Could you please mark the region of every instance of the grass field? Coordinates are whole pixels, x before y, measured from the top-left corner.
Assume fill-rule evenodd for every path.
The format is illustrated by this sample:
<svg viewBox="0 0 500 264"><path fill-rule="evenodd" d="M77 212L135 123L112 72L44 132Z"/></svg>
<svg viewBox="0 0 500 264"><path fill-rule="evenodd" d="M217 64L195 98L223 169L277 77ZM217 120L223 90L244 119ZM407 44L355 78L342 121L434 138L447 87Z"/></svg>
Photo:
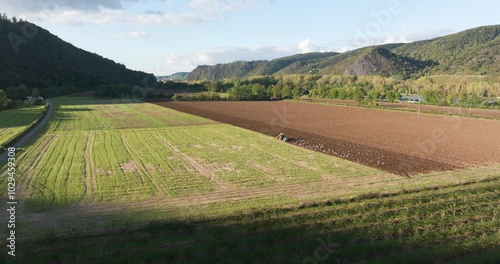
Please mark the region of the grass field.
<svg viewBox="0 0 500 264"><path fill-rule="evenodd" d="M0 256L0 262L15 263L315 263L381 263L480 262L491 263L500 258L499 203L500 165L463 170L417 175L409 179L280 142L265 135L149 104L73 98L54 99L54 114L44 133L31 141L18 157L18 195L21 201L18 217L18 259L2 261L6 254ZM6 180L3 173L0 180L4 189Z"/></svg>
<svg viewBox="0 0 500 264"><path fill-rule="evenodd" d="M34 107L29 107L6 110L0 112L0 146L1 146L9 142L23 132L39 119L45 110L45 106L32 106Z"/></svg>

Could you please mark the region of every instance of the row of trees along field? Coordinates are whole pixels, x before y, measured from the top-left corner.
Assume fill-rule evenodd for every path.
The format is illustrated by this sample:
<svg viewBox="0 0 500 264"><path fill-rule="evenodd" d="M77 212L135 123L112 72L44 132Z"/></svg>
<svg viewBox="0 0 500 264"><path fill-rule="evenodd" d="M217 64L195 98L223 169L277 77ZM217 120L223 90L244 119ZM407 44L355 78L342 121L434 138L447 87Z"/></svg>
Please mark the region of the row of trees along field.
<svg viewBox="0 0 500 264"><path fill-rule="evenodd" d="M268 100L273 97L282 98L296 98L302 96L347 100L355 100L362 104L374 104L381 99L393 102L401 99L401 94L409 94L420 95L426 104L439 105L465 105L473 107L498 107L498 97L500 97L500 83L497 77L485 77L477 78L453 76L445 77L423 77L418 79L402 80L377 76L356 76L338 75L332 76L310 75L290 75L278 77L270 76L255 77L240 81L229 80L219 81L206 81L197 83L204 90L213 93L227 93L227 100ZM176 97L185 100L221 100L221 96L193 96ZM182 84L178 83L178 87L187 87L186 83Z"/></svg>

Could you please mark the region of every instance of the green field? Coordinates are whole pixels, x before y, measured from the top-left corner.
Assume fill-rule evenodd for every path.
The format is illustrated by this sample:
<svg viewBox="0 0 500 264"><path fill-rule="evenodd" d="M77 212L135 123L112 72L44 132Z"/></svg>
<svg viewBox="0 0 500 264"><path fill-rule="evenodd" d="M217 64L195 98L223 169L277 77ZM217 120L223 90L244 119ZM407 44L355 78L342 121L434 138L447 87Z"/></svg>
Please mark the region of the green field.
<svg viewBox="0 0 500 264"><path fill-rule="evenodd" d="M28 128L41 117L45 109L45 106L34 106L32 107L26 107L14 109L6 110L0 112L0 146L1 146L9 142L23 132Z"/></svg>
<svg viewBox="0 0 500 264"><path fill-rule="evenodd" d="M74 98L54 99L54 114L42 134L32 140L18 156L18 195L22 201L18 227L19 239L18 258L13 263L262 263L412 263L449 262L466 263L482 261L488 263L500 258L499 203L500 165L466 170L419 175L408 179L333 157L293 146L254 132L189 115L146 103ZM4 189L6 180L3 173L0 180Z"/></svg>
<svg viewBox="0 0 500 264"><path fill-rule="evenodd" d="M26 201L37 209L59 205L64 206L83 201L89 202L137 201L155 197L176 197L211 192L221 189L259 187L314 181L331 176L353 176L372 175L382 172L353 163L282 144L266 136L149 104L131 103L124 104L102 101L81 102L86 104L75 104L73 99L54 100L54 113L44 135L40 136L20 158L19 171L32 177L25 179Z"/></svg>

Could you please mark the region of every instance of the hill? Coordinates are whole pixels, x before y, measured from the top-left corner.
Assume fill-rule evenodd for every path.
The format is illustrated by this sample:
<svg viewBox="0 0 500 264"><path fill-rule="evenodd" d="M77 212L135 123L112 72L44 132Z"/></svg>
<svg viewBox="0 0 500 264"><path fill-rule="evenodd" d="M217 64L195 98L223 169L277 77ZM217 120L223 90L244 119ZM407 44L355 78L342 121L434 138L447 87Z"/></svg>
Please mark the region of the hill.
<svg viewBox="0 0 500 264"><path fill-rule="evenodd" d="M473 75L498 75L500 71L500 40L499 36L500 25L481 27L464 31L459 33L429 40L421 41L405 44L397 43L371 47L367 47L343 53L310 53L281 58L270 61L239 62L227 64L219 64L215 66L200 66L188 75L187 80L223 79L227 78L240 79L258 75L277 75L306 74L311 73L329 75L377 75L386 76L397 75L402 77L419 76L428 74Z"/></svg>
<svg viewBox="0 0 500 264"><path fill-rule="evenodd" d="M19 98L31 94L34 87L43 96L48 97L84 91L95 90L98 85L113 84L138 85L142 86L151 84L156 81L154 75L127 69L124 65L105 58L97 54L91 53L76 47L52 34L48 31L34 24L25 21L15 22L5 19L0 19L0 89L5 90L10 97Z"/></svg>
<svg viewBox="0 0 500 264"><path fill-rule="evenodd" d="M212 66L203 65L198 67L189 74L185 79L189 81L218 79L216 80L229 79L243 79L252 76L273 75L290 66L296 63L308 63L338 55L340 53L330 52L324 53L312 53L300 54L276 59L269 61L264 60L258 61L241 61L225 64L219 64Z"/></svg>
<svg viewBox="0 0 500 264"><path fill-rule="evenodd" d="M389 49L399 45L388 45L364 48L340 54L326 59L314 61L310 61L306 63L295 63L282 70L279 74L296 74L317 73L327 75L338 75L342 74L353 75L377 75L388 76L401 74L405 76L416 73L425 68L432 65L432 62L425 62L402 56L393 53Z"/></svg>
<svg viewBox="0 0 500 264"><path fill-rule="evenodd" d="M451 74L474 75L500 75L500 25L493 26L485 26L430 40L414 42L396 48L392 51L397 54L410 57L421 60L430 60L439 64L429 70L434 74Z"/></svg>
<svg viewBox="0 0 500 264"><path fill-rule="evenodd" d="M185 79L189 73L190 72L180 72L167 76L157 76L157 80L160 81L181 81Z"/></svg>

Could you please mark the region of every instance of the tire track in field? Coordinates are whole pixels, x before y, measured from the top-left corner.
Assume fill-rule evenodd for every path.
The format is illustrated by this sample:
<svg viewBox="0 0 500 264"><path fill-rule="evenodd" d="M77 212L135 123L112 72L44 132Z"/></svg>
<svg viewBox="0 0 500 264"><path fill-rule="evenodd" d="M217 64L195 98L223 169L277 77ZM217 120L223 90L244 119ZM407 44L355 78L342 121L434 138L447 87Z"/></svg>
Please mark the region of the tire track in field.
<svg viewBox="0 0 500 264"><path fill-rule="evenodd" d="M222 190L233 190L237 188L234 186L220 179L210 170L201 162L200 162L193 157L184 153L178 149L166 139L162 137L156 132L153 134L160 140L168 146L172 151L174 153L183 160L187 163L197 172L201 175L216 183Z"/></svg>
<svg viewBox="0 0 500 264"><path fill-rule="evenodd" d="M37 154L35 159L32 164L29 165L29 167L24 175L28 175L28 177L24 177L25 180L18 190L18 193L22 196L23 196L27 197L28 193L29 186L30 186L32 181L35 176L36 175L32 174L33 170L39 165L42 159L45 155L46 154L48 149L52 144L55 139L60 137L57 135L51 135L44 138L45 143L43 146L41 151ZM45 138L50 137L49 140Z"/></svg>
<svg viewBox="0 0 500 264"><path fill-rule="evenodd" d="M73 150L71 157L71 162L70 160L69 165L66 171L66 176L64 180L66 194L65 192L65 198L71 198L69 193L67 192L70 186L70 183L73 181L71 173L73 166L73 164L77 164L79 162L74 162L77 160L78 154L78 150L81 148L78 148L79 144L79 139L80 139L79 135L73 133L73 136L71 140L71 146L69 149ZM84 175L80 175L82 176L81 180L83 181L83 185L85 189L85 182ZM77 199L80 200L84 198L85 192L83 192L83 194ZM56 185L53 187L57 188L55 187L61 185ZM81 167L84 168L84 166Z"/></svg>
<svg viewBox="0 0 500 264"><path fill-rule="evenodd" d="M155 188L155 189L161 193L165 196L169 195L165 191L160 185L168 189L170 189L162 183L158 183L154 176L150 175L149 176L149 172L145 166L144 160L132 150L134 149L132 146L124 136L123 134L120 135L121 141L126 150L128 154L132 159L134 161L140 161L140 163L138 167L140 171L140 172L138 172L142 179L141 173L142 173Z"/></svg>
<svg viewBox="0 0 500 264"><path fill-rule="evenodd" d="M68 157L69 149L74 149L73 143L75 138L75 133L71 133L71 137L68 141L68 135L65 135L64 140L66 140L58 143L64 146L55 149L63 149L63 151L59 151L56 153L60 154L56 157L56 161L53 166L51 172L54 176L55 177L46 177L45 180L46 187L48 188L49 183L49 179L53 180L52 182L52 186L59 186L63 187L67 190L67 184L61 184L61 180L62 174L67 175L62 180L66 183L71 165L72 161L72 157ZM56 173L52 173L54 167L58 169ZM66 164L70 164L67 169L62 167ZM70 158L69 162L65 161ZM56 162L59 161L61 162Z"/></svg>
<svg viewBox="0 0 500 264"><path fill-rule="evenodd" d="M85 181L84 189L85 187L84 197L91 201L93 195L97 189L97 182L96 177L95 164L92 160L93 154L93 149L95 138L95 136L91 134L87 135L87 140L85 144L83 157L84 163L84 173Z"/></svg>
<svg viewBox="0 0 500 264"><path fill-rule="evenodd" d="M175 194L175 190L170 187L164 182L160 179L154 176L152 171L151 173L149 169L148 170L147 162L146 162L142 159L140 155L137 155L141 164L143 170L148 176L155 185L161 190L163 194L168 195L173 195ZM143 139L144 138L138 135L136 130L133 130L133 134L137 139L139 144L143 146L149 151L151 148L148 142ZM149 152L148 154L149 156L159 163L159 161L153 156L155 155L149 155ZM128 141L129 147L132 147ZM167 192L164 192L166 188ZM164 188L159 188L162 186Z"/></svg>

